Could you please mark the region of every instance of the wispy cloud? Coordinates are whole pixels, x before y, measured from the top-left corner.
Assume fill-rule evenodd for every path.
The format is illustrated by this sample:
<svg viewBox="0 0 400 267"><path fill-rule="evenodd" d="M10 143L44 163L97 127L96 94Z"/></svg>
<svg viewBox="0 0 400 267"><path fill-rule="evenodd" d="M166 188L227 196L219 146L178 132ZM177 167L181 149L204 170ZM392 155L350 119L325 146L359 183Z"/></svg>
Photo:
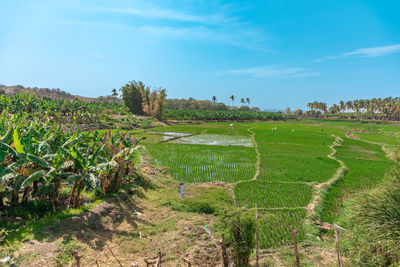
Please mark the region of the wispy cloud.
<svg viewBox="0 0 400 267"><path fill-rule="evenodd" d="M190 11L166 7L158 6L151 3L138 1L134 6L125 7L119 6L86 6L81 5L79 8L91 12L109 14L119 16L130 16L143 19L127 20L119 19L117 23L111 23L99 20L95 21L80 21L81 23L93 26L107 26L116 27L138 33L147 38L148 43L156 44L161 38L168 39L179 39L201 41L219 44L225 44L251 50L257 50L263 52L269 51L266 42L268 35L261 27L256 27L244 21L238 16L234 7L225 5L220 5L214 12L204 13L199 13L195 8Z"/></svg>
<svg viewBox="0 0 400 267"><path fill-rule="evenodd" d="M252 68L240 69L236 69L220 71L214 74L215 76L230 75L248 75L252 77L259 78L272 78L277 79L288 78L292 78L311 77L320 75L320 73L316 72L311 69L303 68L284 68L272 66L264 66L262 67Z"/></svg>
<svg viewBox="0 0 400 267"><path fill-rule="evenodd" d="M376 47L359 49L341 54L333 56L329 56L319 59L315 60L315 62L322 62L328 60L334 59L343 58L354 56L363 57L375 57L387 55L400 51L400 44L395 44L393 45Z"/></svg>
<svg viewBox="0 0 400 267"><path fill-rule="evenodd" d="M155 19L160 19L176 21L185 22L198 23L202 24L219 25L228 23L234 21L234 18L227 18L224 14L202 15L198 15L187 13L180 12L170 9L165 9L157 7L152 5L148 5L148 6L140 8L115 8L95 7L87 8L93 11L99 11L103 12L121 14L125 14L140 17Z"/></svg>

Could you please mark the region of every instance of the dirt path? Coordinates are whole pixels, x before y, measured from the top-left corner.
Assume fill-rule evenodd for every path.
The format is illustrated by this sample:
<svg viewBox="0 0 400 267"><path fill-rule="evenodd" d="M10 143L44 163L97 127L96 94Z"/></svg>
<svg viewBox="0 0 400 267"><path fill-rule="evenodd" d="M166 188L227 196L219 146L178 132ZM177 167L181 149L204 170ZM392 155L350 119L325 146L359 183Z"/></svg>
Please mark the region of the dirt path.
<svg viewBox="0 0 400 267"><path fill-rule="evenodd" d="M363 141L363 142L367 143L381 146L382 151L384 151L387 157L391 160L397 163L397 161L395 157L395 153L391 151L386 148L387 144L383 143L376 142L370 141L363 139L358 136L352 134L354 133L350 132L346 132L346 137L351 139Z"/></svg>
<svg viewBox="0 0 400 267"><path fill-rule="evenodd" d="M253 128L249 128L248 130L252 135L252 140L255 150L257 157L256 164L255 162L255 167L256 171L255 174L251 180L257 180L260 174L260 154L258 149L258 145L255 139L255 132L251 130L255 127L251 127Z"/></svg>
<svg viewBox="0 0 400 267"><path fill-rule="evenodd" d="M327 181L319 184L314 185L314 192L312 200L306 208L307 210L307 214L306 223L312 223L316 214L315 210L317 206L321 204L322 198L322 192L327 188L336 182L343 177L347 168L343 161L339 160L335 156L337 152L335 148L342 145L343 139L338 136L334 136L335 140L329 147L332 151L327 157L336 161L341 165L337 170L335 174Z"/></svg>

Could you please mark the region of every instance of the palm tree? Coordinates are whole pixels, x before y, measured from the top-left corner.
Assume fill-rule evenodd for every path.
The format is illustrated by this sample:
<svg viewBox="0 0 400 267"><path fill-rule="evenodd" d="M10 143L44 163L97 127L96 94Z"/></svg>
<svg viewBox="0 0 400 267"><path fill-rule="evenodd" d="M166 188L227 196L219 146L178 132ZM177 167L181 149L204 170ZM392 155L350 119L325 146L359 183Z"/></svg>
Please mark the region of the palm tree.
<svg viewBox="0 0 400 267"><path fill-rule="evenodd" d="M230 98L232 101L232 106L234 106L234 104L235 96L233 95L231 95Z"/></svg>
<svg viewBox="0 0 400 267"><path fill-rule="evenodd" d="M243 98L242 97L240 102L243 104L245 103L245 99Z"/></svg>
<svg viewBox="0 0 400 267"><path fill-rule="evenodd" d="M246 98L246 101L249 107L250 104L250 99L248 98Z"/></svg>
<svg viewBox="0 0 400 267"><path fill-rule="evenodd" d="M346 102L346 106L347 110L352 110L353 108L353 103L351 100Z"/></svg>
<svg viewBox="0 0 400 267"><path fill-rule="evenodd" d="M344 101L341 100L339 103L339 106L340 112L344 112L346 108L346 106L344 102Z"/></svg>
<svg viewBox="0 0 400 267"><path fill-rule="evenodd" d="M212 102L215 103L216 103L217 99L216 96L213 96L212 98Z"/></svg>
<svg viewBox="0 0 400 267"><path fill-rule="evenodd" d="M116 88L112 89L112 95L115 99L118 95L117 90L115 89Z"/></svg>

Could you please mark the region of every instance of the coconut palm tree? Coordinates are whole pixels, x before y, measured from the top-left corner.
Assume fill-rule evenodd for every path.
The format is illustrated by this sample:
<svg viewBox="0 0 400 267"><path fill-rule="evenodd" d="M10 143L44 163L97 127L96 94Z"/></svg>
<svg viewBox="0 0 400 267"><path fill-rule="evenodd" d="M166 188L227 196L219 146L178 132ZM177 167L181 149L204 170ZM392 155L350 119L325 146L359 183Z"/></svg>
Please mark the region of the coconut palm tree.
<svg viewBox="0 0 400 267"><path fill-rule="evenodd" d="M346 108L346 106L344 102L344 101L341 100L339 103L339 108L341 112L344 112Z"/></svg>
<svg viewBox="0 0 400 267"><path fill-rule="evenodd" d="M115 99L118 95L117 90L115 89L116 88L112 89L112 95Z"/></svg>
<svg viewBox="0 0 400 267"><path fill-rule="evenodd" d="M233 95L231 95L230 98L232 101L232 106L234 106L234 104L235 96Z"/></svg>
<svg viewBox="0 0 400 267"><path fill-rule="evenodd" d="M248 98L246 98L246 101L249 107L250 104L250 99Z"/></svg>
<svg viewBox="0 0 400 267"><path fill-rule="evenodd" d="M213 96L212 98L212 102L215 103L216 103L217 99L216 96Z"/></svg>

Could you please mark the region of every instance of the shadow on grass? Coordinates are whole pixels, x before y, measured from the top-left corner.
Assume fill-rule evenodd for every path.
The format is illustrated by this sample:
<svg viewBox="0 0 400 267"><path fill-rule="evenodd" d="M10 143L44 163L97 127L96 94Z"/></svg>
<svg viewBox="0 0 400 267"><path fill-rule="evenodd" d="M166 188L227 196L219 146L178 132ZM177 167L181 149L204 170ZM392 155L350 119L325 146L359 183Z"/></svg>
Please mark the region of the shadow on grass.
<svg viewBox="0 0 400 267"><path fill-rule="evenodd" d="M114 235L126 235L127 233L117 230L118 226L125 221L135 230L138 223L145 224L149 224L137 215L143 212L135 199L144 197L143 191L157 188L153 184L142 177L137 176L133 183L124 185L118 193L107 195L88 204L78 208L68 209L64 208L60 209L55 209L45 201L31 201L23 205L3 208L0 212L0 245L10 247L19 243L30 240L45 241L50 242L60 239L68 240L72 237L87 245L96 249L101 249Z"/></svg>

